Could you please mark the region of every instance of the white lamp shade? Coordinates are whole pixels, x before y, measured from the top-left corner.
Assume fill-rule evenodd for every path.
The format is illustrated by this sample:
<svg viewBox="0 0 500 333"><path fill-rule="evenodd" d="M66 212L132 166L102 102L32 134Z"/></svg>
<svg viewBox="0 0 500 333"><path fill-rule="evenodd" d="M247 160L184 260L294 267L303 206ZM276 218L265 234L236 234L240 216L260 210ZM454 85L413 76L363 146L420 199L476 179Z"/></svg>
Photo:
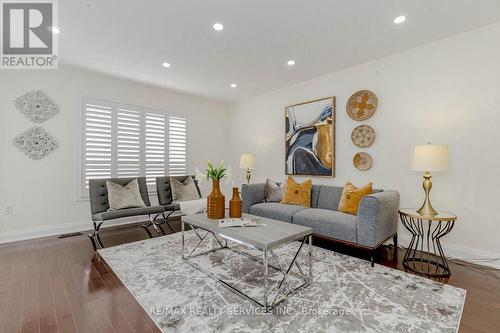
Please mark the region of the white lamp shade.
<svg viewBox="0 0 500 333"><path fill-rule="evenodd" d="M250 154L241 154L240 161L240 168L243 169L255 169L256 159L254 155Z"/></svg>
<svg viewBox="0 0 500 333"><path fill-rule="evenodd" d="M426 145L416 145L414 146L412 162L412 170L415 171L448 171L448 145L424 144Z"/></svg>

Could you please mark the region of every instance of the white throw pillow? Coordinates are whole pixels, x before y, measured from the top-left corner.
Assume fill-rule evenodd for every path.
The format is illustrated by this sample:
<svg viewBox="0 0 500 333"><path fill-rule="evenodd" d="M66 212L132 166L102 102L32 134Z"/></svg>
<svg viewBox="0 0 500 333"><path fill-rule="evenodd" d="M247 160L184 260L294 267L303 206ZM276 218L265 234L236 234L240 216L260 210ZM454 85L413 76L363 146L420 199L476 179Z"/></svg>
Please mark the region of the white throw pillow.
<svg viewBox="0 0 500 333"><path fill-rule="evenodd" d="M180 210L182 214L187 215L200 213L206 211L207 207L207 200L205 199L195 199L197 200L192 200L179 202Z"/></svg>
<svg viewBox="0 0 500 333"><path fill-rule="evenodd" d="M110 208L109 210L117 210L121 209L130 208L144 207L146 206L142 198L139 188L138 180L134 179L126 185L124 186L119 185L110 181L106 181L106 185L108 193L108 200Z"/></svg>
<svg viewBox="0 0 500 333"><path fill-rule="evenodd" d="M172 198L174 203L191 200L200 199L200 196L197 189L193 179L190 175L182 182L178 180L178 179L174 177L170 177L170 182L172 193Z"/></svg>

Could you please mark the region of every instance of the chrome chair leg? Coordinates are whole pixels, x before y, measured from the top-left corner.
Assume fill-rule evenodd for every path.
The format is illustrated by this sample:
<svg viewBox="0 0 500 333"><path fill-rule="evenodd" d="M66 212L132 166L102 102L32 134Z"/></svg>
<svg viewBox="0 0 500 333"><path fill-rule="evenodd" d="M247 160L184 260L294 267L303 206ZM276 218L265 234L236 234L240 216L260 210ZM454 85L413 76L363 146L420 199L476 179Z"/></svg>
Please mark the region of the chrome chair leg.
<svg viewBox="0 0 500 333"><path fill-rule="evenodd" d="M165 213L162 213L163 221L159 222L155 222L157 226L161 229L162 234L164 235L166 234L164 230L161 226L162 225L165 223L170 230L172 234L176 232L170 224L168 220L169 218L175 211L169 211L167 215L165 217Z"/></svg>
<svg viewBox="0 0 500 333"><path fill-rule="evenodd" d="M93 222L94 228L94 232L90 234L88 234L88 236L90 239L91 240L94 251L98 250L97 249L97 245L99 245L100 248L104 248L104 246L99 234L99 231L101 226L103 222L101 222L98 224L95 222Z"/></svg>
<svg viewBox="0 0 500 333"><path fill-rule="evenodd" d="M153 238L153 236L149 230L148 228L153 225L152 224L150 221L148 224L144 224L140 226L145 230L149 237L149 238Z"/></svg>
<svg viewBox="0 0 500 333"><path fill-rule="evenodd" d="M95 251L97 250L97 246L95 241L94 236L93 234L89 234L87 235L91 241L94 252Z"/></svg>

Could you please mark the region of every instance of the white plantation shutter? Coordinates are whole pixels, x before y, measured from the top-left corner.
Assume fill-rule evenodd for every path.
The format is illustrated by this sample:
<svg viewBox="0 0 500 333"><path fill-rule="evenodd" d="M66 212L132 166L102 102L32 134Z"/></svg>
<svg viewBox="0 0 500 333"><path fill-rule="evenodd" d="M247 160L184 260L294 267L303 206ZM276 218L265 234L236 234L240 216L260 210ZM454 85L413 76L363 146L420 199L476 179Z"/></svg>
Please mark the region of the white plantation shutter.
<svg viewBox="0 0 500 333"><path fill-rule="evenodd" d="M146 174L148 184L155 184L155 179L156 177L165 175L166 167L166 149L165 145L166 137L166 126L165 115L157 113L147 112L145 115L145 161L145 176Z"/></svg>
<svg viewBox="0 0 500 333"><path fill-rule="evenodd" d="M124 178L137 177L141 175L141 115L140 111L121 108L116 109L117 119L116 139L113 141L116 142L116 177Z"/></svg>
<svg viewBox="0 0 500 333"><path fill-rule="evenodd" d="M185 175L187 171L187 122L185 117L173 116L169 116L168 141L168 151L169 149L168 159L169 175Z"/></svg>
<svg viewBox="0 0 500 333"><path fill-rule="evenodd" d="M111 177L112 173L112 111L110 107L100 104L84 103L84 142L83 153L84 157L83 174L84 188L88 188L88 179L101 178Z"/></svg>
<svg viewBox="0 0 500 333"><path fill-rule="evenodd" d="M81 165L79 198L88 198L88 180L93 178L130 177L145 176L151 189L155 187L155 177L167 175L185 175L187 171L187 122L185 116L169 114L163 111L102 101L84 97L82 110L83 116Z"/></svg>

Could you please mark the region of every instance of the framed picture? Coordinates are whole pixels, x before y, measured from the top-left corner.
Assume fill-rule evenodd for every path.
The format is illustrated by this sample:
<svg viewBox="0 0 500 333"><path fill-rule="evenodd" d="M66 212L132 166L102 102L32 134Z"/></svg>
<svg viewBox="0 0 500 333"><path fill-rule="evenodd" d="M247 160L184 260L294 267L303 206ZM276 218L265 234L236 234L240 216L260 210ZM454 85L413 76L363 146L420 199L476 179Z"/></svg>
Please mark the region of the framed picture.
<svg viewBox="0 0 500 333"><path fill-rule="evenodd" d="M286 135L285 136L285 173L288 175L300 175L333 177L335 174L335 96L316 100L289 106L285 108Z"/></svg>

